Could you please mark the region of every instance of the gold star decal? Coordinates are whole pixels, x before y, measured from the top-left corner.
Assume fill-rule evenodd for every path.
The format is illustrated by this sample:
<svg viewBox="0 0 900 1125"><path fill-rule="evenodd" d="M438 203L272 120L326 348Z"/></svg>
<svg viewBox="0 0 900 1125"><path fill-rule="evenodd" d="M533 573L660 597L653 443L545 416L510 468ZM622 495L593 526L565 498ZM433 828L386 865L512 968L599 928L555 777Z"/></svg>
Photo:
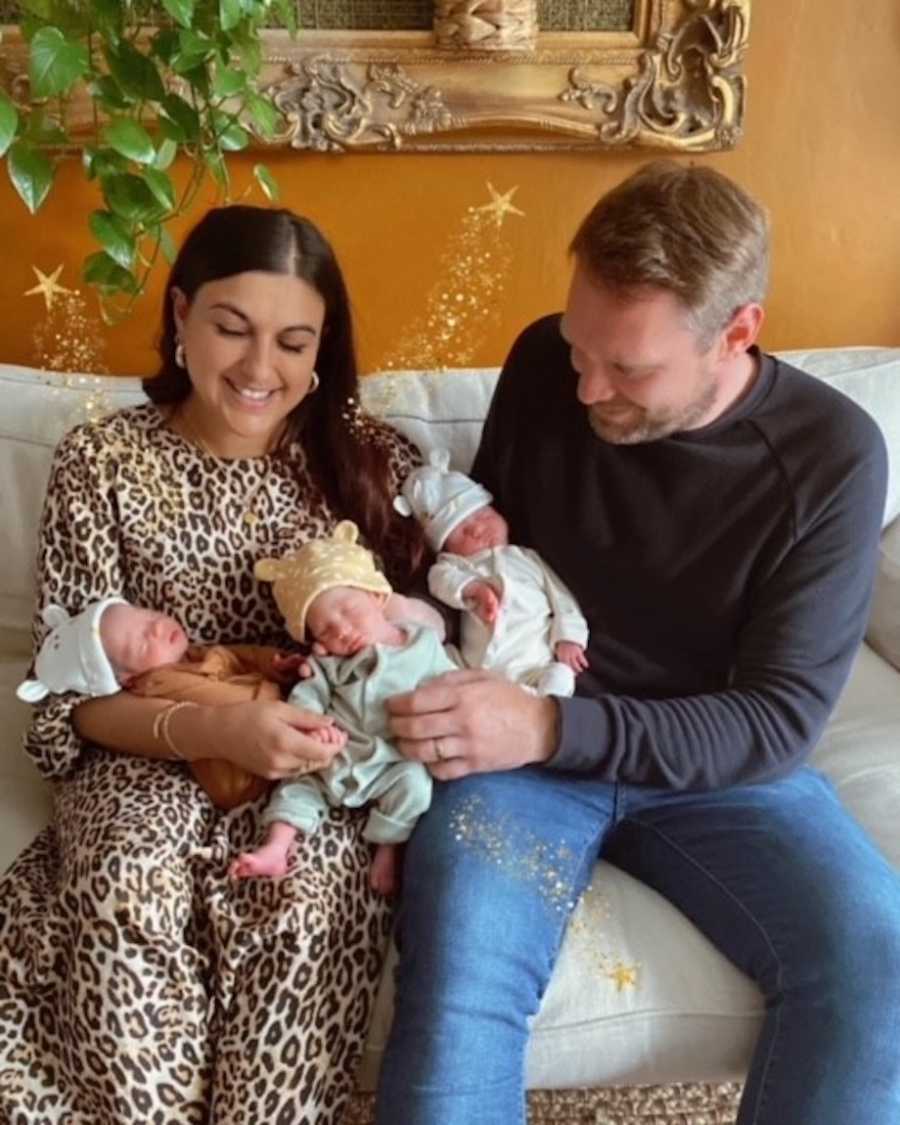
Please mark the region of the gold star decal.
<svg viewBox="0 0 900 1125"><path fill-rule="evenodd" d="M631 988L636 985L638 975L639 965L627 965L621 962L617 962L613 968L607 970L606 974L616 985L617 991L621 992L626 988Z"/></svg>
<svg viewBox="0 0 900 1125"><path fill-rule="evenodd" d="M43 295L48 313L52 310L53 300L58 295L71 293L72 291L58 284L58 278L64 266L59 265L50 275L46 275L35 266L31 267L39 280L37 285L24 293L24 295Z"/></svg>
<svg viewBox="0 0 900 1125"><path fill-rule="evenodd" d="M475 209L478 212L485 212L493 215L498 227L501 226L506 215L513 214L524 216L525 213L511 203L511 198L518 189L518 185L503 194L499 193L489 181L487 187L491 197L491 202Z"/></svg>

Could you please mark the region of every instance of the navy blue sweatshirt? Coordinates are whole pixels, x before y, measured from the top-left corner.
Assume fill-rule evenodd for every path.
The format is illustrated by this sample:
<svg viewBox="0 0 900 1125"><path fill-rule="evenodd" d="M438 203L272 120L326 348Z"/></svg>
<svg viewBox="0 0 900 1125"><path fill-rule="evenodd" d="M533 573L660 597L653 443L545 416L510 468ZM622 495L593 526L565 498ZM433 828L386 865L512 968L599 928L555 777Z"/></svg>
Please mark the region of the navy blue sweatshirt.
<svg viewBox="0 0 900 1125"><path fill-rule="evenodd" d="M753 350L761 369L751 389L737 404L708 426L637 445L611 445L595 435L575 394L576 378L556 315L536 322L517 340L501 375L473 469L509 522L511 542L535 548L570 587L590 625L589 669L578 678L576 698L561 700L561 740L550 767L587 772L601 779L676 789L706 789L774 779L796 768L814 746L846 680L866 625L886 487L887 463L883 437L871 418L842 394L795 368Z"/></svg>

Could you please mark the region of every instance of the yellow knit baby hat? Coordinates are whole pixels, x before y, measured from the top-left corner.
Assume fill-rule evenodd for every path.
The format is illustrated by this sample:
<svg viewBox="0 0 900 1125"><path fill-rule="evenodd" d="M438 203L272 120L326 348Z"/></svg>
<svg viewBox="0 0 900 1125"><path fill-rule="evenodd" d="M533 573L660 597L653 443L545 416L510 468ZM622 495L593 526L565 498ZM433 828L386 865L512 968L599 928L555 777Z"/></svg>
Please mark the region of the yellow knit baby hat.
<svg viewBox="0 0 900 1125"><path fill-rule="evenodd" d="M346 586L389 596L393 589L383 574L377 570L372 552L357 543L358 529L354 522L345 520L339 523L331 536L309 541L295 552L280 559L266 558L256 562L254 573L256 578L273 583L273 595L285 621L288 632L295 640L304 641L306 617L309 607L316 596L332 588Z"/></svg>

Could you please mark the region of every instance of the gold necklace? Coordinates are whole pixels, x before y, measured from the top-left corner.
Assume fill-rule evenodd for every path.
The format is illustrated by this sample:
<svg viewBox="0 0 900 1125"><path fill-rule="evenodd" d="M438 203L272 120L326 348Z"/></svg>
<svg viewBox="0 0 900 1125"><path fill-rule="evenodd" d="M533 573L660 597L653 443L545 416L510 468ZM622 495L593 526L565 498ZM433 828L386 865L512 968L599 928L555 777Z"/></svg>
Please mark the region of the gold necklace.
<svg viewBox="0 0 900 1125"><path fill-rule="evenodd" d="M270 475L272 460L271 455L269 451L263 454L265 464L259 479L238 503L241 521L255 533L256 527L263 515L257 510L257 502ZM183 436L209 456L217 460L229 460L216 454L202 437L179 405L170 417L170 424L177 419L180 425Z"/></svg>

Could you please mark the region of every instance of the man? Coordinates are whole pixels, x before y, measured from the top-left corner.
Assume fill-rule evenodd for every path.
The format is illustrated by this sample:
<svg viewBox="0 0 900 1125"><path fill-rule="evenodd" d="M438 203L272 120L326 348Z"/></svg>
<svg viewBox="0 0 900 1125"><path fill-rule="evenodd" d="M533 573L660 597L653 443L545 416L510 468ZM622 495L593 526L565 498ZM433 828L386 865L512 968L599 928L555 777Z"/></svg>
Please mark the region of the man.
<svg viewBox="0 0 900 1125"><path fill-rule="evenodd" d="M900 1117L900 882L818 773L804 764L838 697L865 629L886 483L886 450L873 420L835 390L757 350L767 272L767 223L762 210L738 186L713 170L665 163L648 165L598 202L573 240L574 273L564 315L537 321L516 342L501 376L473 470L509 521L513 541L537 549L573 592L590 624L589 665L572 700L537 698L477 670L454 673L393 702L393 724L404 754L428 763L441 784L408 849L400 921L401 956L395 1022L382 1070L379 1125L513 1125L524 1121L523 1067L529 1020L537 1011L573 904L601 854L666 896L762 989L767 1009L741 1105L740 1125L883 1125ZM547 892L546 856L565 894Z"/></svg>

